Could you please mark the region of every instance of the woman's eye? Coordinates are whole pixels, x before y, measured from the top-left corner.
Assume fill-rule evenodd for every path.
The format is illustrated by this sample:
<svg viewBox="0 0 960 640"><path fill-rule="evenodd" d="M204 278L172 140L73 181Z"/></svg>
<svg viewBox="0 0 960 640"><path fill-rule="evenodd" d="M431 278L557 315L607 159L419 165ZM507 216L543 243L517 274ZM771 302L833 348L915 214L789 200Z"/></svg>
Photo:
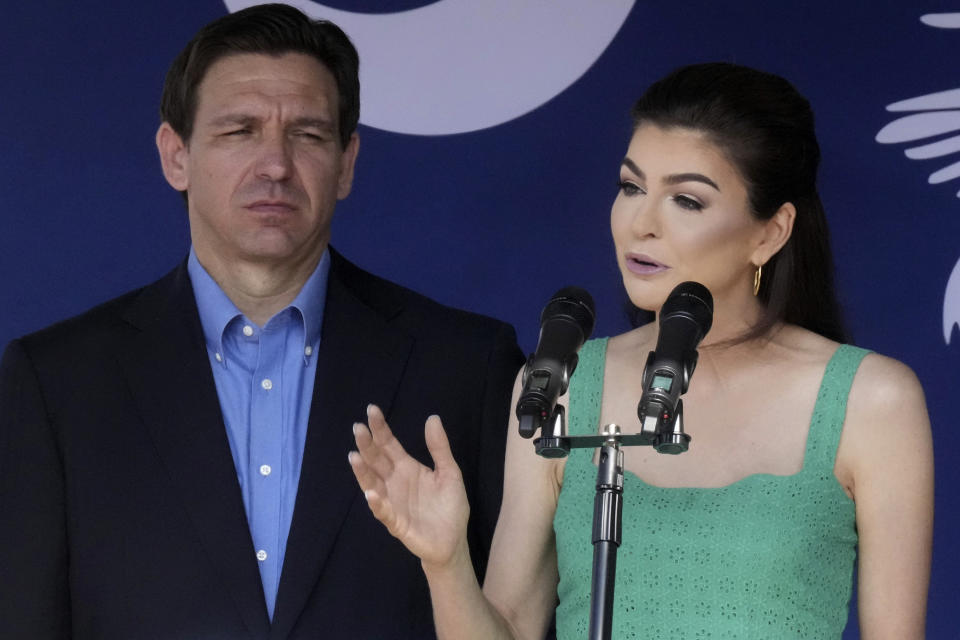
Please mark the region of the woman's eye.
<svg viewBox="0 0 960 640"><path fill-rule="evenodd" d="M684 195L677 195L672 198L677 205L684 209L695 211L701 211L705 206L700 202L691 197Z"/></svg>
<svg viewBox="0 0 960 640"><path fill-rule="evenodd" d="M632 182L624 180L620 180L617 184L619 190L626 196L641 195L645 193L641 187Z"/></svg>

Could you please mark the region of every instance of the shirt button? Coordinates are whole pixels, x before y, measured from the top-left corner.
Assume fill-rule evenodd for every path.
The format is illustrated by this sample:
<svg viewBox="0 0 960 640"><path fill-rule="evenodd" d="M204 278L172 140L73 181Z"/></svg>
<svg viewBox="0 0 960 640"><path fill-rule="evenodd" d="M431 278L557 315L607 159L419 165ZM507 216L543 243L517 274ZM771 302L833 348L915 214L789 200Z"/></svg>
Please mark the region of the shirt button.
<svg viewBox="0 0 960 640"><path fill-rule="evenodd" d="M222 362L223 360L223 359L222 355L218 352L216 353L215 354L215 358L217 361L218 362Z"/></svg>
<svg viewBox="0 0 960 640"><path fill-rule="evenodd" d="M267 559L267 555L266 551L261 549L257 551L256 556L259 562L260 561L264 561Z"/></svg>
<svg viewBox="0 0 960 640"><path fill-rule="evenodd" d="M252 336L254 332L253 328L249 325L245 325L242 330L243 334L248 337Z"/></svg>
<svg viewBox="0 0 960 640"><path fill-rule="evenodd" d="M308 356L312 355L312 352L313 350L311 346L306 346L304 350L305 355Z"/></svg>
<svg viewBox="0 0 960 640"><path fill-rule="evenodd" d="M272 385L272 381L268 378L262 380L261 385L264 390L268 390L272 389L273 383Z"/></svg>
<svg viewBox="0 0 960 640"><path fill-rule="evenodd" d="M260 467L259 470L262 476L269 476L272 470L270 466L265 464Z"/></svg>

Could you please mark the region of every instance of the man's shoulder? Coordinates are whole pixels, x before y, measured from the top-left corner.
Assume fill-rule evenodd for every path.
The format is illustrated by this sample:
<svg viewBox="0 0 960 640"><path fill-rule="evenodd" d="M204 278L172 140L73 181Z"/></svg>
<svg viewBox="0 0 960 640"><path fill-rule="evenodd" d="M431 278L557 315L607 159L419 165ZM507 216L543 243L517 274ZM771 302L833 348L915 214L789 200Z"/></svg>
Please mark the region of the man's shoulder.
<svg viewBox="0 0 960 640"><path fill-rule="evenodd" d="M176 283L182 279L182 265L153 283L136 288L78 314L21 337L15 340L27 353L39 357L49 354L61 359L74 356L78 351L96 349L107 343L115 343L127 333L137 331L141 325L162 312L170 292L176 289Z"/></svg>
<svg viewBox="0 0 960 640"><path fill-rule="evenodd" d="M425 331L442 333L467 331L492 336L506 331L513 337L513 329L506 323L488 316L443 304L411 289L371 273L354 264L334 251L331 266L332 270L349 291L363 303L388 320L396 323L413 333L420 333Z"/></svg>

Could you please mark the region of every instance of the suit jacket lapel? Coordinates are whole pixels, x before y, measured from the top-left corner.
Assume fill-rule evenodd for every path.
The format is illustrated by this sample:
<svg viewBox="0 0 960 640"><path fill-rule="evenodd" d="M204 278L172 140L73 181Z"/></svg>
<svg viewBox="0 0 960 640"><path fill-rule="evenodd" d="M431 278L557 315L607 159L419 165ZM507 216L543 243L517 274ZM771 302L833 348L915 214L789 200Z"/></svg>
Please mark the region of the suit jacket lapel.
<svg viewBox="0 0 960 640"><path fill-rule="evenodd" d="M354 447L351 424L365 419L365 407L372 402L378 403L387 415L414 342L409 335L390 326L387 321L399 308L373 309L364 302L343 275L343 270L353 268L334 252L328 286L315 383L298 492L273 621L271 638L285 638L294 626L318 580L352 503L362 496L345 457Z"/></svg>
<svg viewBox="0 0 960 640"><path fill-rule="evenodd" d="M147 288L125 316L126 320L140 329L120 356L132 393L162 461L205 550L222 582L223 589L230 594L251 636L259 638L267 636L269 625L261 583L234 465L228 442L195 302L184 262L178 269L158 283Z"/></svg>

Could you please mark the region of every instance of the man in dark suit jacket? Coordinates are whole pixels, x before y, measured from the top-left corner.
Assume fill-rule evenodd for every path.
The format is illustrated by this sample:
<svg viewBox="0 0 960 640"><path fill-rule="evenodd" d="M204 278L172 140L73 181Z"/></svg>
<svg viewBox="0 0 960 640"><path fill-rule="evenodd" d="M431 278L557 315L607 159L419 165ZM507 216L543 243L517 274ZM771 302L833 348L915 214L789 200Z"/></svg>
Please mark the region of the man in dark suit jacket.
<svg viewBox="0 0 960 640"><path fill-rule="evenodd" d="M522 361L511 327L493 320L451 309L364 272L328 247L332 208L350 191L357 148L358 94L356 53L344 34L331 23L313 22L289 7L267 6L238 12L205 26L178 58L167 77L157 141L165 176L187 199L192 241L191 257L160 281L9 345L0 368L0 638L232 639L237 638L421 638L433 635L429 596L419 564L370 514L347 463L352 423L364 420L367 403L378 404L416 458L429 462L422 434L423 419L435 412L443 418L471 500L471 552L481 576L500 501L505 428L513 378ZM287 343L295 366L274 382L237 364L230 339L260 348L280 317L296 320ZM285 426L278 454L293 464L251 466L255 442L281 439L258 420L256 403L288 384L289 372L313 382L300 397L267 417ZM265 525L256 484L281 479L295 488L269 507ZM301 294L320 282L322 323L313 337ZM213 296L237 312L223 327L214 326L204 312ZM260 526L279 530L283 545L266 553ZM265 569L280 553L276 579ZM297 402L309 409L297 426ZM239 396L252 406L229 404Z"/></svg>

